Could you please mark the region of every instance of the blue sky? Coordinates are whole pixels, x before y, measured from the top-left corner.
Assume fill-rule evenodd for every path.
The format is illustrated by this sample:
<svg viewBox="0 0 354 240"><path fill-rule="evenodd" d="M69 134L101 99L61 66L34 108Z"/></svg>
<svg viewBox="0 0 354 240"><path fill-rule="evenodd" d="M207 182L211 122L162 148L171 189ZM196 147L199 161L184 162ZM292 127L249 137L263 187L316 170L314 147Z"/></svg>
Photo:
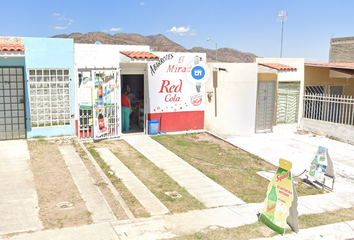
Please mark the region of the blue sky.
<svg viewBox="0 0 354 240"><path fill-rule="evenodd" d="M2 0L2 11L0 17L0 36L43 37L48 37L60 34L69 34L75 32L83 33L101 31L112 35L119 32L126 33L136 33L144 35L151 35L162 34L173 41L189 49L198 46L215 50L215 44L205 39L210 38L218 44L218 48L227 47L233 48L243 52L251 52L260 57L280 57L281 22L277 22L277 11L287 10L288 14L287 20L284 24L283 45L283 58L305 58L305 62L328 62L330 38L354 36L353 0L250 0L246 1L230 0L180 0L176 1L168 0L88 0L84 1L68 0Z"/></svg>

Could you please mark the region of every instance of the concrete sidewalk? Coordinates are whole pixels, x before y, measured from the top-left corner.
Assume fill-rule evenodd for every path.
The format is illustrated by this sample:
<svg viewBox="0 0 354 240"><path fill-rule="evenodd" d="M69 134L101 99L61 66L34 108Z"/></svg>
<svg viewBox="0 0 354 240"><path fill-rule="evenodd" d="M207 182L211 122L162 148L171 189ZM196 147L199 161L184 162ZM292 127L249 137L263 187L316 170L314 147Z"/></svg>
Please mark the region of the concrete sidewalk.
<svg viewBox="0 0 354 240"><path fill-rule="evenodd" d="M0 151L1 155L0 160L0 235L19 232L32 231L37 231L42 229L43 227L38 215L38 199L34 184L33 174L30 168L30 157L26 140L13 140L11 141L0 141Z"/></svg>
<svg viewBox="0 0 354 240"><path fill-rule="evenodd" d="M106 200L99 189L95 184L84 164L79 156L73 147L74 146L69 145L67 146L60 146L59 149L64 159L67 164L75 183L78 188L80 193L85 201L87 208L92 214L92 218L95 223L101 222L105 222L117 220L113 212L109 206Z"/></svg>
<svg viewBox="0 0 354 240"><path fill-rule="evenodd" d="M105 148L96 148L96 150L100 155L103 160L109 165L110 165L112 170L114 171L116 176L121 180L128 189L137 199L142 205L152 216L156 215L167 214L169 211L160 201L141 181L121 162L109 149Z"/></svg>
<svg viewBox="0 0 354 240"><path fill-rule="evenodd" d="M175 181L181 186L185 188L190 194L200 201L207 207L231 206L240 204L244 204L244 202L221 186L213 181L195 168L148 136L146 135L140 135L136 136L124 136L123 139L158 167L162 169Z"/></svg>
<svg viewBox="0 0 354 240"><path fill-rule="evenodd" d="M193 211L179 214L154 216L146 219L132 219L119 221L109 220L111 222L99 223L79 227L24 233L14 236L7 237L6 239L37 239L41 240L48 239L113 239L167 239L172 237L196 233L206 229L233 228L257 222L257 214L263 207L263 203L252 203L219 207ZM339 209L354 207L354 184L351 178L346 177L345 173L351 174L352 170L351 153L351 147L344 144L323 139L324 146L329 148L330 154L335 164L338 176L336 176L335 191L330 193L303 197L299 197L298 206L299 215L322 213ZM262 136L254 136L253 144L259 147L262 151L252 151L256 155L261 154L264 159L278 164L279 157L273 157L289 150L296 154L297 158L289 154L295 166L301 166L302 161L307 164L307 160L297 159L308 154L312 158L317 150L318 139L304 136L292 136L289 132L288 140L282 135L262 134ZM354 222L350 221L309 229L300 229L299 234L293 234L275 237L281 239L347 239L354 238ZM165 158L160 155L160 161L155 159L155 164L161 166L164 162L176 168L169 159L173 159L170 154L166 155L164 148L148 136L137 136L139 137L133 144L140 144L139 149L152 159L154 151L165 153ZM252 147L252 141L246 139L251 136L228 139L233 143L238 142L248 146ZM149 152L150 142L140 138L148 138L159 146ZM276 143L274 148L270 142L273 138ZM324 145L328 141L331 145ZM262 144L268 146L267 150ZM132 138L128 141L133 142Z"/></svg>

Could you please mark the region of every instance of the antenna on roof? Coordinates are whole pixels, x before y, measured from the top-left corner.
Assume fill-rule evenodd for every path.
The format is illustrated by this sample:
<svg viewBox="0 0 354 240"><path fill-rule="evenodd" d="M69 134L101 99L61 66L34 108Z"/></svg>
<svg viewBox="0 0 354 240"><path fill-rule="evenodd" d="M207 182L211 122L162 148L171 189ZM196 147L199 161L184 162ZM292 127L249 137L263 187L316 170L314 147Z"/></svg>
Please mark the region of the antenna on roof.
<svg viewBox="0 0 354 240"><path fill-rule="evenodd" d="M288 15L288 11L284 10L280 11L278 11L277 14L277 22L282 22L281 39L281 45L280 58L282 58L282 54L283 42L283 30L284 22L287 21Z"/></svg>

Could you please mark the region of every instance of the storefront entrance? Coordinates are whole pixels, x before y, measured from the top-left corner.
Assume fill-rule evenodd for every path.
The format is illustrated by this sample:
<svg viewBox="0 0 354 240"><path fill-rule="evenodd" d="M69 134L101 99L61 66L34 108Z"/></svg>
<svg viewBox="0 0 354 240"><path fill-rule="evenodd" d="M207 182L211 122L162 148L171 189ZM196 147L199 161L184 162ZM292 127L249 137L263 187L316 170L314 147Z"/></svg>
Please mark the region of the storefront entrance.
<svg viewBox="0 0 354 240"><path fill-rule="evenodd" d="M22 67L0 67L0 140L4 140L26 138L25 115L25 108L24 85L24 76Z"/></svg>
<svg viewBox="0 0 354 240"><path fill-rule="evenodd" d="M122 89L128 91L128 96L131 100L132 112L130 116L130 130L122 133L135 133L144 132L145 121L144 106L144 74L121 74L121 83Z"/></svg>
<svg viewBox="0 0 354 240"><path fill-rule="evenodd" d="M121 98L120 77L119 71L115 70L102 70L80 71L79 69L79 75L78 102L80 106L79 111L79 117L77 133L81 139L86 139L91 138L95 140L120 137L121 131L121 111L120 100Z"/></svg>

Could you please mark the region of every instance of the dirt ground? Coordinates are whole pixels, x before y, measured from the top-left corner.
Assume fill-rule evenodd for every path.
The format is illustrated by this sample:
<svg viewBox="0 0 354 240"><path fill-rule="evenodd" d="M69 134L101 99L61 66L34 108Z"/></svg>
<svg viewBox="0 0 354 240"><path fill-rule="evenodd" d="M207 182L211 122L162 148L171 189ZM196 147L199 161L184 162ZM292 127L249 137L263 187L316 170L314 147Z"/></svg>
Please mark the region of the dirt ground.
<svg viewBox="0 0 354 240"><path fill-rule="evenodd" d="M45 228L48 229L77 226L92 223L91 213L87 209L85 203L80 194L73 180L65 162L60 153L58 147L62 144L68 144L52 140L37 139L39 140L34 140L28 141L28 145L30 153L32 171L33 171L35 185L37 193L40 210L39 211L39 216ZM63 207L60 207L60 203L68 203L72 204L71 208L69 204L63 204Z"/></svg>
<svg viewBox="0 0 354 240"><path fill-rule="evenodd" d="M120 220L128 219L128 218L124 210L121 205L116 199L101 176L92 162L84 151L78 144L74 144L75 148L89 172L91 176L95 182L95 185L98 186L101 192L105 198L113 212L119 221ZM121 193L120 191L117 192Z"/></svg>
<svg viewBox="0 0 354 240"><path fill-rule="evenodd" d="M172 214L177 213L186 212L194 210L204 209L203 204L193 197L193 196L170 177L161 169L142 155L125 141L121 140L119 141L104 141L87 144L87 147L104 148L110 149L118 158L148 189L169 209ZM137 201L135 198L129 198L127 193L123 192L120 188L119 191L123 196L126 202L131 208L134 214L138 217L144 217L141 206L136 203L134 206L130 205L132 200ZM182 197L178 198L173 198L167 195L166 192L176 192Z"/></svg>
<svg viewBox="0 0 354 240"><path fill-rule="evenodd" d="M119 203L115 198L92 163L74 138L58 138L56 139L39 139L27 141L30 153L31 165L34 177L35 185L38 196L40 210L39 211L39 216L44 225L45 229L52 229L57 228L79 226L92 223L91 213L87 209L84 201L77 188L69 170L57 147L68 144L73 145L89 171L91 176L107 201L118 220L128 219L125 212Z"/></svg>

